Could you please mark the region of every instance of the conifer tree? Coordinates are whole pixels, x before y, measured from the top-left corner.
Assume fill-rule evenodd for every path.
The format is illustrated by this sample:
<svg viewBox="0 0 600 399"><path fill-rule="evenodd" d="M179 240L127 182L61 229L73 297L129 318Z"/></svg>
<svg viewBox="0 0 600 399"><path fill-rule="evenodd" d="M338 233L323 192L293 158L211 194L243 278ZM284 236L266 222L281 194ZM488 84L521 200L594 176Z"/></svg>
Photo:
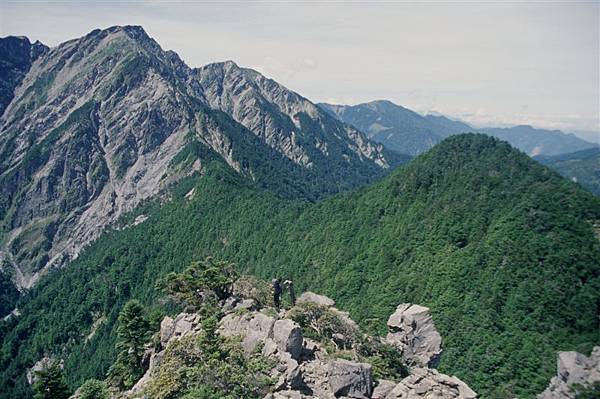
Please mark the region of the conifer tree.
<svg viewBox="0 0 600 399"><path fill-rule="evenodd" d="M36 378L33 387L34 395L34 399L67 399L70 395L63 371L60 365L57 361L52 361L49 365L41 370L35 372Z"/></svg>
<svg viewBox="0 0 600 399"><path fill-rule="evenodd" d="M119 315L117 332L118 340L116 346L118 353L117 360L109 371L109 378L113 384L121 388L130 388L143 374L142 359L144 352L144 345L148 337L149 327L149 323L146 317L144 307L136 300L130 300L123 308Z"/></svg>

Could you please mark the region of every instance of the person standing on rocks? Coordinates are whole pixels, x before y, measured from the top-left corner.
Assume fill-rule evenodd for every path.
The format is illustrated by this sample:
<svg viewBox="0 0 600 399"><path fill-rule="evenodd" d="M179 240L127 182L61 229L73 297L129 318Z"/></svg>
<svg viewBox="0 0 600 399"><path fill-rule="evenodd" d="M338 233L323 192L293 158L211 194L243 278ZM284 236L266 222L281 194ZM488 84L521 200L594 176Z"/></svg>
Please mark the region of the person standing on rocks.
<svg viewBox="0 0 600 399"><path fill-rule="evenodd" d="M279 310L281 305L281 297L282 289L281 284L279 278L274 278L272 281L272 290L274 305L277 310Z"/></svg>
<svg viewBox="0 0 600 399"><path fill-rule="evenodd" d="M295 306L296 300L295 292L294 290L293 281L291 280L286 280L283 284L289 292L290 298L291 306Z"/></svg>

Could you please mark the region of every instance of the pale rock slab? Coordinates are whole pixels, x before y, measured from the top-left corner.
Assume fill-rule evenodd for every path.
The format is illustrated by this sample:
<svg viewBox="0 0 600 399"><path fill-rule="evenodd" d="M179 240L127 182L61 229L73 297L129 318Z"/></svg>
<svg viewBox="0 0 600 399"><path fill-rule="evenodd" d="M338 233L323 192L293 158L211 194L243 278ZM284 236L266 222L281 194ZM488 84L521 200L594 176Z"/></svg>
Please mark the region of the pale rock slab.
<svg viewBox="0 0 600 399"><path fill-rule="evenodd" d="M314 303L318 305L329 307L333 307L335 305L335 301L327 296L321 295L308 291L301 294L301 295L297 300L297 304L310 303Z"/></svg>
<svg viewBox="0 0 600 399"><path fill-rule="evenodd" d="M589 358L578 352L571 351L567 352L559 352L557 358L557 376L552 378L548 387L542 393L538 395L538 399L573 399L575 396L571 389L574 384L587 385L600 381L600 346L595 346Z"/></svg>
<svg viewBox="0 0 600 399"><path fill-rule="evenodd" d="M398 306L396 310L389 318L387 323L389 330L386 340L391 344L403 351L403 357L406 362L417 366L435 367L439 361L442 350L442 342L441 337L436 329L428 308L423 306L406 303Z"/></svg>
<svg viewBox="0 0 600 399"><path fill-rule="evenodd" d="M384 398L388 399L476 399L478 395L463 382L454 376L448 376L440 373L433 369L423 368L416 368L411 370L411 374L394 387Z"/></svg>

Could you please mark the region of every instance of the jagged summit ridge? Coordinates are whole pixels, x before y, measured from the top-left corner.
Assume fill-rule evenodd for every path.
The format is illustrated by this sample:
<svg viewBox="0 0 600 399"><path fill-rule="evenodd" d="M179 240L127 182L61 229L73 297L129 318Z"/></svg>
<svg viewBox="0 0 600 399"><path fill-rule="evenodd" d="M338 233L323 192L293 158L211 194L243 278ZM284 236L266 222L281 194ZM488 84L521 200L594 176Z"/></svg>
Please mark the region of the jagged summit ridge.
<svg viewBox="0 0 600 399"><path fill-rule="evenodd" d="M317 106L298 94L287 89L278 83L251 69L241 68L231 60L208 65L194 70L193 75L198 83L202 94L210 106L232 115L235 120L248 128L272 147L282 152L294 162L306 167L310 167L328 157L333 150L331 142L339 143L342 156L350 162L359 162L366 158L383 168L391 167L384 155L383 147L371 143L356 129L338 124ZM256 104L260 107L248 107L248 104Z"/></svg>
<svg viewBox="0 0 600 399"><path fill-rule="evenodd" d="M0 62L0 76L3 76L0 80L0 117L14 97L14 90L20 83L31 67L32 64L39 56L48 51L48 47L37 41L32 44L27 37L17 36L19 37L10 36L0 41L0 53L4 54Z"/></svg>

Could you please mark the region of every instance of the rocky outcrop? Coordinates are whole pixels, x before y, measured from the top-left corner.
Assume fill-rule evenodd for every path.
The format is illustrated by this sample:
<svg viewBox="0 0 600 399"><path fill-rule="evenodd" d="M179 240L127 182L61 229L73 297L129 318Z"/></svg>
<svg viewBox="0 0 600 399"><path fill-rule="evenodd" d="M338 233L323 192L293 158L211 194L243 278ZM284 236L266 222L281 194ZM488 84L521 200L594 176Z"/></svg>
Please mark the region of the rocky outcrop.
<svg viewBox="0 0 600 399"><path fill-rule="evenodd" d="M433 369L425 368L416 368L411 370L411 375L404 379L385 394L379 398L391 399L428 398L444 398L473 399L477 398L477 394L472 390L463 382L457 378L448 376L440 373ZM389 384L385 386L389 388Z"/></svg>
<svg viewBox="0 0 600 399"><path fill-rule="evenodd" d="M164 347L173 339L180 338L190 334L194 334L201 331L200 320L200 316L193 313L181 313L174 319L167 316L162 320L160 327L160 333L159 333L161 345Z"/></svg>
<svg viewBox="0 0 600 399"><path fill-rule="evenodd" d="M473 399L478 396L465 384L457 378L445 375L428 368L413 368L409 376L399 381L374 379L372 364L336 357L337 349L330 353L324 343L304 337L301 327L287 316L287 311L276 312L271 308L253 310L249 307L239 308L238 304L245 303L243 298L231 298L223 302L222 310L225 314L220 320L217 333L224 337L239 338L243 349L248 356L262 356L272 360L274 365L269 375L273 381L272 392L263 399L334 399L338 398L373 399L455 399ZM149 370L128 394L135 396L143 393L144 387L152 379L153 371L162 360L167 347L173 341L191 335L202 334L200 317L192 313L182 313L174 318L164 317L159 334L162 349L155 353L149 346ZM335 302L330 298L312 293L304 293L297 302L323 306L347 323L346 327L359 328L347 313L333 307ZM399 319L406 321L410 311ZM424 308L413 305L413 311ZM394 325L397 317L390 317ZM400 306L401 311L411 307ZM417 317L420 322L428 318ZM422 316L422 311L414 313Z"/></svg>
<svg viewBox="0 0 600 399"><path fill-rule="evenodd" d="M335 305L335 301L332 299L325 296L321 295L308 291L301 294L301 295L297 300L297 304L309 303L313 303L321 306L332 307Z"/></svg>
<svg viewBox="0 0 600 399"><path fill-rule="evenodd" d="M600 382L600 346L595 346L589 358L578 352L571 351L567 352L559 352L557 358L557 375L552 378L548 387L538 397L538 399L571 399L575 398L575 394L572 389L574 385L584 386L588 386L595 383Z"/></svg>
<svg viewBox="0 0 600 399"><path fill-rule="evenodd" d="M276 319L261 312L256 312L241 315L231 314L227 315L221 320L218 332L221 335L227 337L238 336L242 337L242 346L247 353L251 353L261 345L267 348L267 339L273 339L273 330ZM285 346L285 343L281 343L276 347Z"/></svg>
<svg viewBox="0 0 600 399"><path fill-rule="evenodd" d="M396 310L390 317L387 323L389 332L386 338L389 343L397 347L402 351L404 360L411 365L430 367L435 367L439 360L440 355L442 351L440 334L437 332L428 308L423 306L405 303L398 306Z"/></svg>
<svg viewBox="0 0 600 399"><path fill-rule="evenodd" d="M50 364L56 360L48 356L45 356L39 360L29 369L27 371L26 375L27 381L30 385L34 383L36 379L36 372L42 371L50 366ZM61 365L62 367L62 362Z"/></svg>

